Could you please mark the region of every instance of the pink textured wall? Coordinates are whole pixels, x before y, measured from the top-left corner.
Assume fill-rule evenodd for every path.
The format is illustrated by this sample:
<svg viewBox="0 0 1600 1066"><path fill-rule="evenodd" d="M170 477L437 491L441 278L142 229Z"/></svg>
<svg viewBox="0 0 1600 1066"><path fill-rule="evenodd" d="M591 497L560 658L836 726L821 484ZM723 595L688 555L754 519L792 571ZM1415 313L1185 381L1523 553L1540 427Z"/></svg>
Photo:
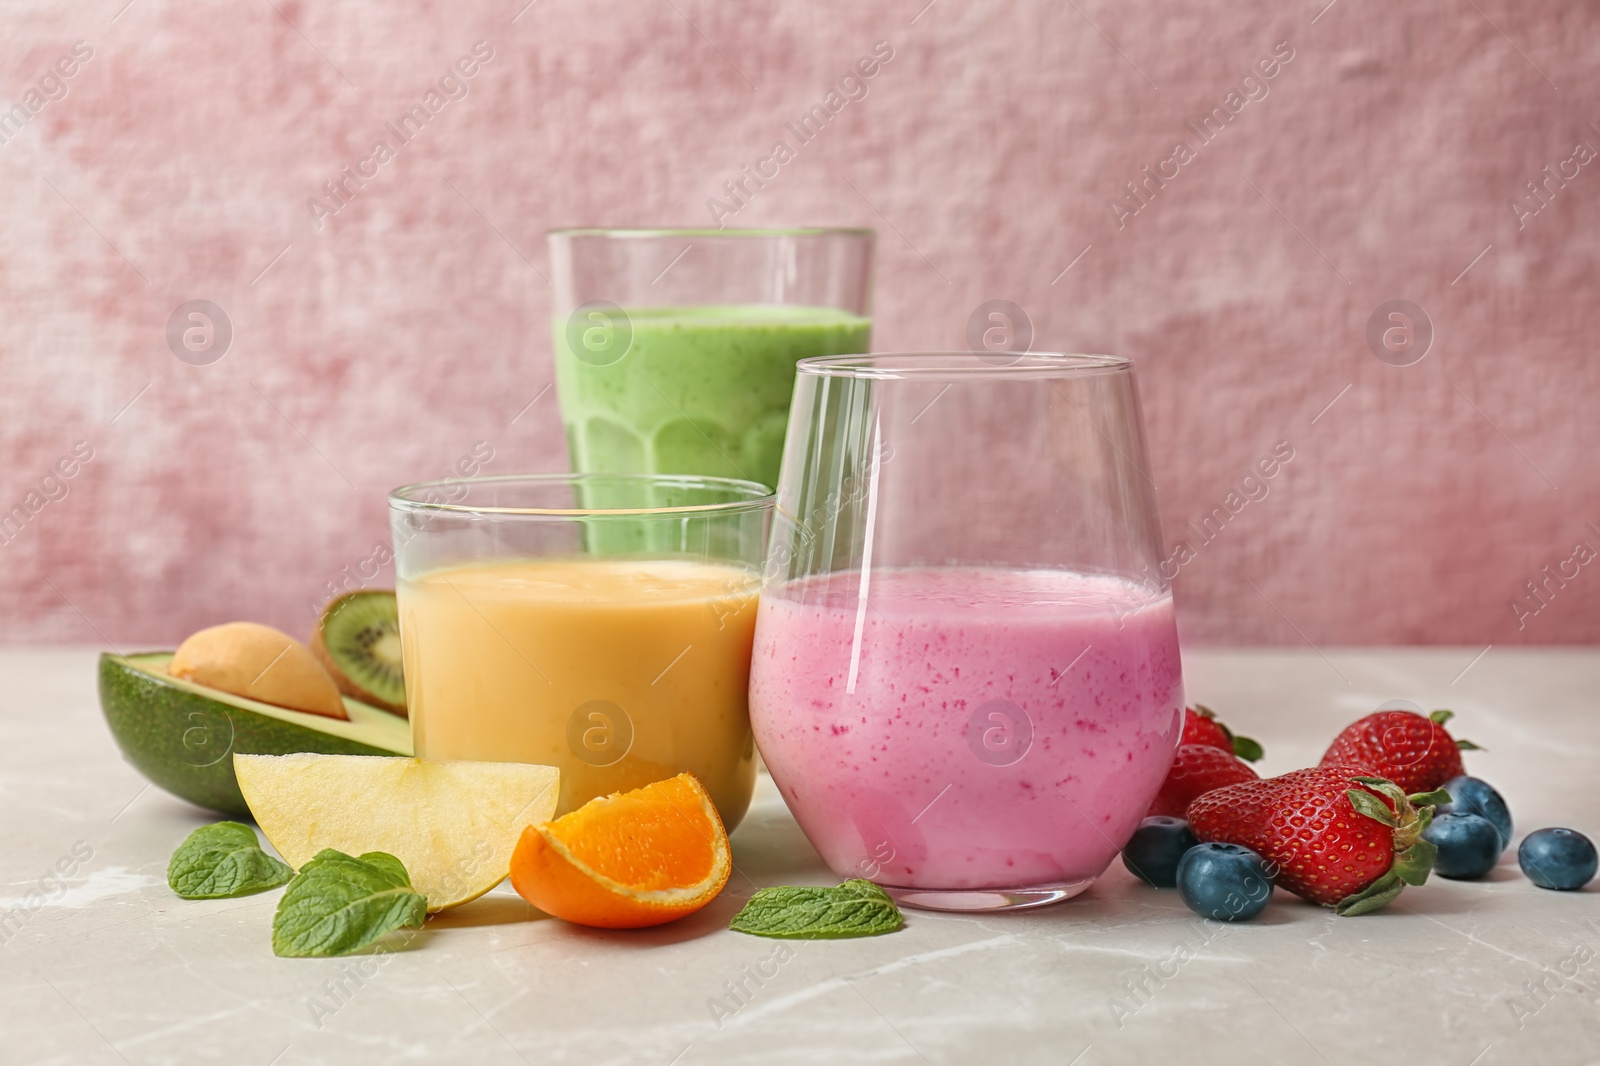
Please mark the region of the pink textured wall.
<svg viewBox="0 0 1600 1066"><path fill-rule="evenodd" d="M542 231L556 225L708 224L708 198L785 138L797 156L730 221L735 225L854 224L880 229L877 348L961 347L973 308L1002 298L1027 310L1038 347L1113 351L1138 359L1167 538L1192 548L1175 581L1188 639L1207 643L1570 642L1600 639L1600 567L1573 560L1578 543L1600 551L1594 338L1600 166L1579 158L1600 147L1600 17L1591 5L1495 0L1000 3L967 0L761 5L690 0L480 0L15 3L0 14L0 97L25 109L0 130L0 507L43 505L0 544L0 640L164 645L203 625L244 616L305 632L324 587L386 538L384 491L399 482L443 475L485 440L491 473L565 466L552 393ZM1435 331L1427 357L1407 367L1380 362L1365 337L1373 310L1395 298L1422 306ZM234 335L221 361L201 366L176 359L164 332L175 307L202 298L224 308ZM810 144L784 130L882 40L894 57ZM408 144L384 130L481 41L493 55ZM1207 543L1192 530L1282 440L1294 458ZM306 203L383 139L395 153L320 229ZM1509 604L1546 565L1574 574L1519 621ZM1238 114L1207 144L1184 123L1230 105ZM1145 166L1173 175L1141 204L1123 188ZM1544 199L1510 205L1550 165ZM1274 77L1240 84L1279 45ZM65 458L64 481L40 482Z"/></svg>

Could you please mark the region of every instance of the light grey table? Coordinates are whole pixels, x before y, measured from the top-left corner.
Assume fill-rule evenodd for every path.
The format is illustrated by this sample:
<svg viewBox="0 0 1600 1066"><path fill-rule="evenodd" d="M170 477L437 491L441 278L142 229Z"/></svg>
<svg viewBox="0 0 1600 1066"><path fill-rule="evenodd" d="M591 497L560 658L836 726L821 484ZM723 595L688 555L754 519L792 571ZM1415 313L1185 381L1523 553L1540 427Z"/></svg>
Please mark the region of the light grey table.
<svg viewBox="0 0 1600 1066"><path fill-rule="evenodd" d="M63 896L6 929L0 949L0 1063L229 1063L258 1066L310 1063L837 1063L1339 1063L1382 1060L1447 1066L1600 1062L1600 892L1542 892L1523 879L1510 853L1483 883L1429 881L1377 916L1341 919L1280 892L1259 921L1208 930L1172 894L1139 886L1118 864L1086 895L1049 909L979 918L910 912L905 930L884 938L789 945L730 933L723 927L755 885L832 881L766 779L751 814L733 837L738 875L707 911L675 925L639 932L595 932L541 917L506 888L433 921L409 950L376 960L278 960L269 947L276 892L235 901L183 902L168 892L163 875L171 849L208 816L153 788L119 758L96 708L92 652L12 650L0 657L0 916L18 905L60 859L81 858ZM1455 709L1460 733L1487 747L1469 765L1508 795L1521 832L1543 825L1572 825L1599 837L1600 651L1495 649L1473 664L1478 649L1193 652L1185 656L1188 693L1266 744L1268 773L1309 765L1340 726L1394 697Z"/></svg>

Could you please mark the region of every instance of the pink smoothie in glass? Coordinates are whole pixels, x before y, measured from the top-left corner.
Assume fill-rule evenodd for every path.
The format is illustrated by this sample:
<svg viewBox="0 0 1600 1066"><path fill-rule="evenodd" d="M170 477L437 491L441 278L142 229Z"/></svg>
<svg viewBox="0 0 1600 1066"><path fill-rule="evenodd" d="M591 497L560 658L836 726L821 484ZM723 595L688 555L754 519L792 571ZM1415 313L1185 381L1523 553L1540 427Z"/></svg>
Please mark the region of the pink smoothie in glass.
<svg viewBox="0 0 1600 1066"><path fill-rule="evenodd" d="M867 608L859 610L862 574L853 570L767 587L759 604L749 707L759 750L804 832L835 873L915 889L1017 888L1091 881L1103 872L1143 817L1170 764L1181 729L1184 700L1172 598L1112 576L1041 570L932 568L871 571Z"/></svg>

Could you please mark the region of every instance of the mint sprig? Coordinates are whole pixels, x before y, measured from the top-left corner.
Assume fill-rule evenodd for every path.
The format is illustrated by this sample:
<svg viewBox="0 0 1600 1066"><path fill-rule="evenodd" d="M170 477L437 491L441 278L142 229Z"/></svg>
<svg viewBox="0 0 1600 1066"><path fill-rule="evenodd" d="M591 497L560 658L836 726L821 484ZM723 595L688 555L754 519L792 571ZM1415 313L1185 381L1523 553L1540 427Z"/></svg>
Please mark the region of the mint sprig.
<svg viewBox="0 0 1600 1066"><path fill-rule="evenodd" d="M758 890L730 923L730 929L753 935L784 939L838 939L879 935L899 930L904 924L903 916L889 895L869 880L851 879L836 887L777 887Z"/></svg>
<svg viewBox="0 0 1600 1066"><path fill-rule="evenodd" d="M368 946L386 934L402 927L421 927L426 917L426 898L412 889L409 876L400 860L386 853L372 852L355 858L332 849L324 849L307 862L289 885L278 905L273 924L273 950L282 957L325 957L349 954Z"/></svg>
<svg viewBox="0 0 1600 1066"><path fill-rule="evenodd" d="M294 872L290 867L262 850L252 829L241 823L226 821L200 827L188 836L171 857L167 873L168 885L182 898L192 900L232 898L257 893L281 886L290 880Z"/></svg>

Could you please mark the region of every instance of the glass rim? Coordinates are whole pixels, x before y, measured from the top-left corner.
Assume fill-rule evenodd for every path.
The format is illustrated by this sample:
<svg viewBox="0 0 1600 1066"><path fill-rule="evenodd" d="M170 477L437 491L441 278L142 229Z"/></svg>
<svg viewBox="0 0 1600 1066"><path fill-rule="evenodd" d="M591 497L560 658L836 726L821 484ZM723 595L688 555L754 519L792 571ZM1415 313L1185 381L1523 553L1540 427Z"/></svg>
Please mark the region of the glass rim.
<svg viewBox="0 0 1600 1066"><path fill-rule="evenodd" d="M1040 351L1008 353L964 351L913 351L817 356L797 360L797 374L818 377L885 380L1030 377L1035 378L1073 378L1131 372L1135 366L1131 358L1120 356Z"/></svg>
<svg viewBox="0 0 1600 1066"><path fill-rule="evenodd" d="M391 511L415 514L488 515L565 518L734 514L771 508L776 500L773 490L760 483L742 479L692 475L554 472L529 474L505 474L471 478L449 478L401 485L387 495ZM465 503L416 499L411 497L427 492L467 485L516 482L545 486L568 484L617 482L654 486L729 490L743 497L712 503L654 507L614 507L564 508L497 506L475 506Z"/></svg>
<svg viewBox="0 0 1600 1066"><path fill-rule="evenodd" d="M861 236L876 237L876 230L869 227L784 227L762 228L722 228L566 227L545 230L545 237L603 237L619 239L644 239L670 237L721 238L749 239L753 238L795 236Z"/></svg>

